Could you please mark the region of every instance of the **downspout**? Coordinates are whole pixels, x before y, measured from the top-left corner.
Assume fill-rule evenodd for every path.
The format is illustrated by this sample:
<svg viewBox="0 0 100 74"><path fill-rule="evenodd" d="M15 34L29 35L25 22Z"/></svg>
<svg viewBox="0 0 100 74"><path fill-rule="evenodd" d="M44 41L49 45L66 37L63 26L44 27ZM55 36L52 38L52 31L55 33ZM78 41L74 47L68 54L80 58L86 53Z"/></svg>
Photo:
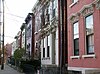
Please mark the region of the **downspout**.
<svg viewBox="0 0 100 74"><path fill-rule="evenodd" d="M64 55L63 53L64 59L64 63L63 61L64 65L63 63L64 67L64 71L65 69L68 74L68 68L67 70L68 64L68 38L67 25L68 27L67 20L67 0L64 0L64 5L63 3L64 7Z"/></svg>
<svg viewBox="0 0 100 74"><path fill-rule="evenodd" d="M61 40L60 38L61 43L60 56L60 74L63 74L64 70L64 55L65 57L64 52L64 45L65 47L64 42L64 0L59 0L61 1L60 4L60 10L61 14L60 15L60 22L61 20L60 25L60 30L61 28L60 32L60 36Z"/></svg>
<svg viewBox="0 0 100 74"><path fill-rule="evenodd" d="M58 30L59 34L59 64L60 70L60 74L62 74L62 41L63 43L62 34L63 36L62 31L63 24L62 20L63 22L62 17L63 19L62 14L62 3L63 1L62 0L58 0L58 28L59 32Z"/></svg>
<svg viewBox="0 0 100 74"><path fill-rule="evenodd" d="M32 53L32 59L34 59L34 55L35 47L35 34L34 36L35 28L35 17L33 13L32 15L32 41L31 39L32 43L32 50L31 55Z"/></svg>
<svg viewBox="0 0 100 74"><path fill-rule="evenodd" d="M58 54L59 58L59 68L60 66L60 51L61 46L61 42L60 38L61 40L60 35L60 31L61 33L60 28L60 0L58 0L58 43L59 53L58 51L59 55Z"/></svg>

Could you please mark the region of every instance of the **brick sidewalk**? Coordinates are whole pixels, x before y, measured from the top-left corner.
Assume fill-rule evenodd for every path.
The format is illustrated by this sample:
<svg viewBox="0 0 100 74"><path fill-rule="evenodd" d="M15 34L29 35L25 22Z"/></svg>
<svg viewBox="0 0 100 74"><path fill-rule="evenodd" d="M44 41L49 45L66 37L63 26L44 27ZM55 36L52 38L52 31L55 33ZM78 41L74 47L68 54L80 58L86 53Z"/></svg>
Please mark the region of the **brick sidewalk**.
<svg viewBox="0 0 100 74"><path fill-rule="evenodd" d="M0 67L0 74L23 74L25 73L21 73L9 66L5 64L4 67L5 67L4 70L1 70L1 64Z"/></svg>

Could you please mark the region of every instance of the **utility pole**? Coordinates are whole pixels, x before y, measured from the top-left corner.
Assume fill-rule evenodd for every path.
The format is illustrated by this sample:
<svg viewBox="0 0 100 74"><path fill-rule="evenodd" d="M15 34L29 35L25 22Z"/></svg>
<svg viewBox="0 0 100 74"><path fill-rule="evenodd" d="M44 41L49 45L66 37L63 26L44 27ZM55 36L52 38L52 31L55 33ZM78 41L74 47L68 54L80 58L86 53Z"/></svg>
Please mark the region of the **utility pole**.
<svg viewBox="0 0 100 74"><path fill-rule="evenodd" d="M68 72L67 67L64 65L68 64L68 47L67 42L68 44L67 40L68 42L67 38L68 40L67 27L67 0L59 0L60 4L59 2L60 6L59 5L60 13L60 17L59 15L60 19L59 22L60 20L60 26L59 24L60 33L59 31L60 35L60 42L59 40L60 44L60 74L64 74L65 70L66 71Z"/></svg>
<svg viewBox="0 0 100 74"><path fill-rule="evenodd" d="M2 59L1 70L4 70L4 0L2 0L3 10L3 33L2 38L3 36L2 40L3 38L2 43L2 56L3 54Z"/></svg>
<svg viewBox="0 0 100 74"><path fill-rule="evenodd" d="M64 18L63 16L64 20L63 18L64 26L63 24L64 28L64 46L63 46L64 48L63 53L64 51L63 57L64 55L63 63L64 71L66 71L67 73L68 74L68 33L67 31L68 27L66 26L68 26L67 13L67 0L64 0L63 4L64 6L63 5L64 14Z"/></svg>
<svg viewBox="0 0 100 74"><path fill-rule="evenodd" d="M1 63L1 0L0 1L0 65Z"/></svg>

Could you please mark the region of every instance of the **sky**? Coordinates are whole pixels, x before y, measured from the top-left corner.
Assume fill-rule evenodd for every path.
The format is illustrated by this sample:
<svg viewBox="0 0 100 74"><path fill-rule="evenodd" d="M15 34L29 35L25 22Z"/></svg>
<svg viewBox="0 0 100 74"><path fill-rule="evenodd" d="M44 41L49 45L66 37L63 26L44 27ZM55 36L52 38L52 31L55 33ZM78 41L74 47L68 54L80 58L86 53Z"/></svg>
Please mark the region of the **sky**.
<svg viewBox="0 0 100 74"><path fill-rule="evenodd" d="M22 23L26 22L24 21L26 17L28 14L28 13L32 12L32 9L37 0L5 0L5 44L10 43L12 43L14 40L14 38L17 34L19 30L20 32L20 28L22 24Z"/></svg>

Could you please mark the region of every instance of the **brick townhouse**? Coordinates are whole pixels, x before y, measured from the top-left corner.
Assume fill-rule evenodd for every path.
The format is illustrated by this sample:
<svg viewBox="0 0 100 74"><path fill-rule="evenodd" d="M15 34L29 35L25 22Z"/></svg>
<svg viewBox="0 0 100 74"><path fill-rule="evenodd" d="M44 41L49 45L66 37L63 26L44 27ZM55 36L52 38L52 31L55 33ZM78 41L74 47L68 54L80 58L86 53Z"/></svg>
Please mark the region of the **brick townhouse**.
<svg viewBox="0 0 100 74"><path fill-rule="evenodd" d="M81 74L89 74L94 73L99 71L100 73L100 64L99 66L100 58L100 44L99 46L100 40L100 28L99 30L100 26L100 0L68 0L67 9L68 7L68 69L76 73Z"/></svg>

